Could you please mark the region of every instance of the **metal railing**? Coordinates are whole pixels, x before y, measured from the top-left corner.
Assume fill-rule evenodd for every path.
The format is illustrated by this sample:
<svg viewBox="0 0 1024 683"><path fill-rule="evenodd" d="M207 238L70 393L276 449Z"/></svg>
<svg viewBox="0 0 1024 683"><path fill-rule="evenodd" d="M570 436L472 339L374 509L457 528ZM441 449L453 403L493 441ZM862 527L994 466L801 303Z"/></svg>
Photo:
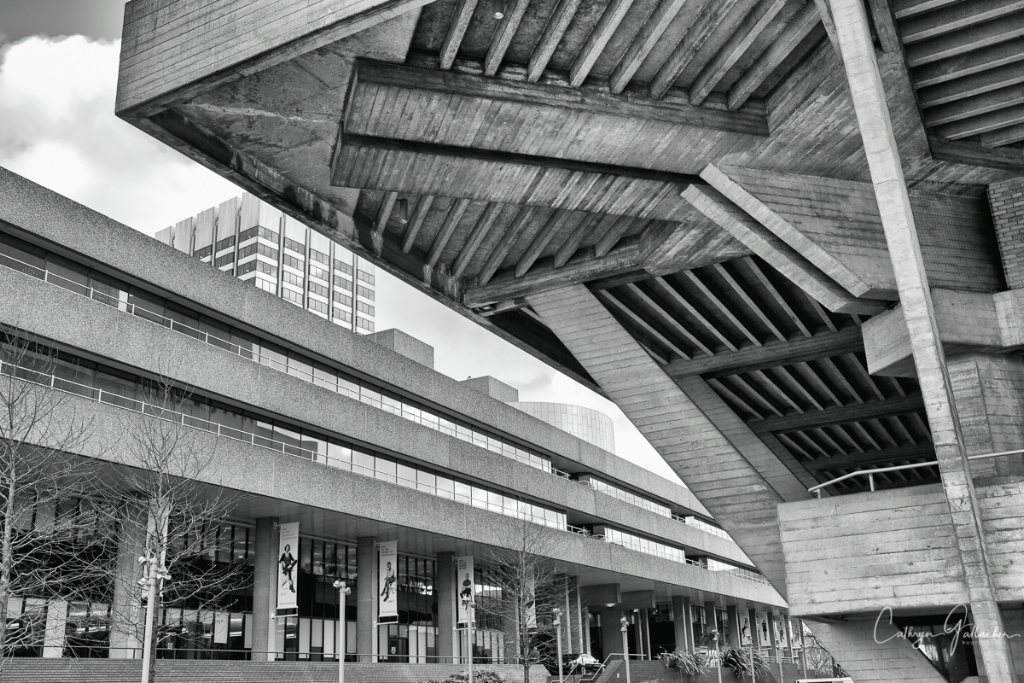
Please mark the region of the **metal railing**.
<svg viewBox="0 0 1024 683"><path fill-rule="evenodd" d="M550 462L536 454L531 454L543 463L539 465L527 455L488 444L487 440L517 448L494 437L484 437L483 445L469 436L442 430L437 421L423 417L424 409L418 407L414 413L403 406L396 406L352 390L344 389L338 384L332 385L312 373L288 365L276 359L182 322L127 301L127 291L117 290L125 296L117 296L59 275L47 269L27 263L6 254L0 254L0 264L71 292L99 302L125 313L151 322L247 360L295 377L434 430L444 433L569 481L575 481L568 472L555 468ZM673 519L697 526L676 515L672 515ZM587 482L577 482L593 489L598 490ZM729 538L725 535L703 529L709 533ZM622 499L606 491L598 492ZM646 506L630 503L648 510Z"/></svg>
<svg viewBox="0 0 1024 683"><path fill-rule="evenodd" d="M414 489L470 506L530 521L547 527L565 530L564 526L541 517L524 513L519 510L476 502L473 498L431 485L384 473L365 467L354 462L331 457L319 451L315 451L267 437L175 411L158 404L128 397L109 391L67 380L54 375L9 362L0 361L0 375L9 375L28 382L85 398L97 402L125 409L257 447L301 458L376 479Z"/></svg>
<svg viewBox="0 0 1024 683"><path fill-rule="evenodd" d="M932 462L918 463L903 465L873 468L851 472L815 486L807 490L819 499L823 488L857 477L868 476L869 491L876 491L875 475L908 470L927 468L935 468L939 466L938 462ZM967 456L968 461L987 459L1013 455L1019 455L1024 454L1024 449L1017 449L1008 451L1003 451Z"/></svg>

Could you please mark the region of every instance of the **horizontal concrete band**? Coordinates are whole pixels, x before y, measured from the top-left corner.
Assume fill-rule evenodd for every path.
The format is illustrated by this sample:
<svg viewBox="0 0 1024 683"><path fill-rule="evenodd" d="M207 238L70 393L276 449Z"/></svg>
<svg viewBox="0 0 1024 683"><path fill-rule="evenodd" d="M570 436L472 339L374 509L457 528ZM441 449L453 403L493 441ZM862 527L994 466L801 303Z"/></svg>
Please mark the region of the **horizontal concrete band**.
<svg viewBox="0 0 1024 683"><path fill-rule="evenodd" d="M254 331L267 339L372 379L398 391L540 448L585 469L608 476L636 490L706 515L707 511L689 490L630 462L459 383L360 336L341 329L270 294L261 291L142 234L0 168L0 192L6 200L0 205L0 219L41 239L95 261L93 267L145 287L180 303Z"/></svg>
<svg viewBox="0 0 1024 683"><path fill-rule="evenodd" d="M102 358L107 358L150 375L167 375L201 393L243 407L249 407L306 425L328 434L515 492L580 513L588 521L599 521L746 565L745 557L733 542L526 465L266 367L149 322L10 269L0 268L0 290L17 293L0 301L0 322ZM180 363L168 359L189 359Z"/></svg>
<svg viewBox="0 0 1024 683"><path fill-rule="evenodd" d="M382 522L458 541L471 539L486 546L502 546L509 517L393 484L197 430L195 444L198 451L211 454L211 462L202 472L200 481L233 490L348 516ZM596 539L551 529L557 539L548 558L567 565L576 565L771 605L785 606L770 586L645 554ZM84 415L90 416L89 437L74 454L123 465L136 463L130 452L131 445L121 438L129 421L144 419L137 413L70 394L53 413L53 428L48 432L58 434ZM45 447L53 447L42 434L33 443Z"/></svg>

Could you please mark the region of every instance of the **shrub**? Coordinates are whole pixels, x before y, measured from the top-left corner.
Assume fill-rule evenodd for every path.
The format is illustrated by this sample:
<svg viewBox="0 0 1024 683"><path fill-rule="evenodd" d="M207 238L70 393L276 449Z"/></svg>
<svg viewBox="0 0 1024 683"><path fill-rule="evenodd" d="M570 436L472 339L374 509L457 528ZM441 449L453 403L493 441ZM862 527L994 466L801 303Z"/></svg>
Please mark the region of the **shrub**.
<svg viewBox="0 0 1024 683"><path fill-rule="evenodd" d="M694 652L688 652L678 649L672 652L663 652L658 655L659 659L663 660L671 668L678 668L682 674L689 675L698 675L706 669L708 664L707 657L702 654Z"/></svg>
<svg viewBox="0 0 1024 683"><path fill-rule="evenodd" d="M473 677L474 683L506 683L506 679L504 675L496 670L485 668L474 668ZM467 671L460 671L460 672L452 674L446 679L442 680L429 680L424 683L468 683L469 677Z"/></svg>
<svg viewBox="0 0 1024 683"><path fill-rule="evenodd" d="M760 653L728 647L722 650L721 655L722 666L732 669L735 676L755 674L759 680L772 673L767 661Z"/></svg>

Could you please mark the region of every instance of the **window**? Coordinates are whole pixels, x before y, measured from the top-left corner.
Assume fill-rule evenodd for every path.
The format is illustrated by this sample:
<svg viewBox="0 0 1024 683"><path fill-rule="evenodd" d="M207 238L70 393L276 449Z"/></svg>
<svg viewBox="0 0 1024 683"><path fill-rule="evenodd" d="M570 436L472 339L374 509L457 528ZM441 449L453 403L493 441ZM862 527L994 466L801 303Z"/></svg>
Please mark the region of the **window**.
<svg viewBox="0 0 1024 683"><path fill-rule="evenodd" d="M351 308L352 304L352 298L349 296L335 291L335 305L343 305L347 307Z"/></svg>
<svg viewBox="0 0 1024 683"><path fill-rule="evenodd" d="M277 285L274 283L258 277L253 280L253 282L257 288L272 294L276 294Z"/></svg>
<svg viewBox="0 0 1024 683"><path fill-rule="evenodd" d="M310 258L315 261L321 263L325 265L329 265L330 261L328 255L315 249L310 248L309 253Z"/></svg>
<svg viewBox="0 0 1024 683"><path fill-rule="evenodd" d="M357 278L371 285L375 285L375 280L374 275L361 270L357 271Z"/></svg>
<svg viewBox="0 0 1024 683"><path fill-rule="evenodd" d="M214 263L215 267L220 267L234 263L235 255L232 253L230 253L217 258Z"/></svg>
<svg viewBox="0 0 1024 683"><path fill-rule="evenodd" d="M212 255L213 249L212 245L209 245L196 250L193 254L194 257L200 259L208 257Z"/></svg>
<svg viewBox="0 0 1024 683"><path fill-rule="evenodd" d="M263 227L261 226L257 226L244 231L239 234L239 242L243 242L256 236L272 242L276 244L279 243L279 233Z"/></svg>
<svg viewBox="0 0 1024 683"><path fill-rule="evenodd" d="M357 285L357 294L372 301L375 299L375 294L373 290L361 285Z"/></svg>
<svg viewBox="0 0 1024 683"><path fill-rule="evenodd" d="M374 313L374 307L361 301L357 302L357 310L372 316Z"/></svg>
<svg viewBox="0 0 1024 683"><path fill-rule="evenodd" d="M324 314L326 316L328 313L328 304L325 302L310 298L308 301L308 308L309 310Z"/></svg>
<svg viewBox="0 0 1024 683"><path fill-rule="evenodd" d="M259 272L265 273L276 278L278 269L277 266L272 265L262 261L256 261L256 267Z"/></svg>
<svg viewBox="0 0 1024 683"><path fill-rule="evenodd" d="M334 310L334 319L342 321L347 323L351 322L352 318L351 312L335 307Z"/></svg>
<svg viewBox="0 0 1024 683"><path fill-rule="evenodd" d="M293 268L300 271L304 271L304 264L303 260L296 258L288 253L283 256L283 264Z"/></svg>
<svg viewBox="0 0 1024 683"><path fill-rule="evenodd" d="M308 282L307 285L308 291L312 292L325 298L329 297L329 292L327 288L323 286L313 282Z"/></svg>
<svg viewBox="0 0 1024 683"><path fill-rule="evenodd" d="M357 327L364 329L372 333L374 329L374 324L373 322L361 317L357 318Z"/></svg>
<svg viewBox="0 0 1024 683"><path fill-rule="evenodd" d="M335 270L342 272L351 276L353 272L352 265L336 259L334 262L334 266Z"/></svg>
<svg viewBox="0 0 1024 683"><path fill-rule="evenodd" d="M258 254L276 261L278 257L278 251L277 249L261 243L255 243L244 247L239 250L238 255L239 260L243 259L253 254Z"/></svg>
<svg viewBox="0 0 1024 683"><path fill-rule="evenodd" d="M216 245L216 250L220 251L227 248L235 246L235 236L233 235L218 241Z"/></svg>
<svg viewBox="0 0 1024 683"><path fill-rule="evenodd" d="M327 271L323 269L311 264L309 270L309 274L311 277L315 277L326 282L330 281L329 275Z"/></svg>
<svg viewBox="0 0 1024 683"><path fill-rule="evenodd" d="M288 271L282 271L281 277L283 281L287 283L301 288L303 285L303 280L302 276L293 273Z"/></svg>
<svg viewBox="0 0 1024 683"><path fill-rule="evenodd" d="M305 255L305 245L299 242L286 237L284 240L284 247L293 251L299 254Z"/></svg>
<svg viewBox="0 0 1024 683"><path fill-rule="evenodd" d="M292 290L286 289L282 289L281 296L286 300L293 303L301 306L303 303L303 294Z"/></svg>

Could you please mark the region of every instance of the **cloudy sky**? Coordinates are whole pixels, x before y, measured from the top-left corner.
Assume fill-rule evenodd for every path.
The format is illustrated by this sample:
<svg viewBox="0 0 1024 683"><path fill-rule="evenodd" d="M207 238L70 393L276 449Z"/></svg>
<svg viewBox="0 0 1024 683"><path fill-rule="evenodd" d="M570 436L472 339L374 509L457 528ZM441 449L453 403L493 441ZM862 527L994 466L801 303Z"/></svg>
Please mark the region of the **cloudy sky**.
<svg viewBox="0 0 1024 683"><path fill-rule="evenodd" d="M148 234L241 192L234 185L139 132L113 115L124 0L0 0L0 165ZM618 454L665 476L675 478L670 469L614 405L448 309L387 275L378 276L377 330L397 327L435 346L436 369L457 379L490 374L520 390L521 400L562 402L588 406L609 414L615 421Z"/></svg>

